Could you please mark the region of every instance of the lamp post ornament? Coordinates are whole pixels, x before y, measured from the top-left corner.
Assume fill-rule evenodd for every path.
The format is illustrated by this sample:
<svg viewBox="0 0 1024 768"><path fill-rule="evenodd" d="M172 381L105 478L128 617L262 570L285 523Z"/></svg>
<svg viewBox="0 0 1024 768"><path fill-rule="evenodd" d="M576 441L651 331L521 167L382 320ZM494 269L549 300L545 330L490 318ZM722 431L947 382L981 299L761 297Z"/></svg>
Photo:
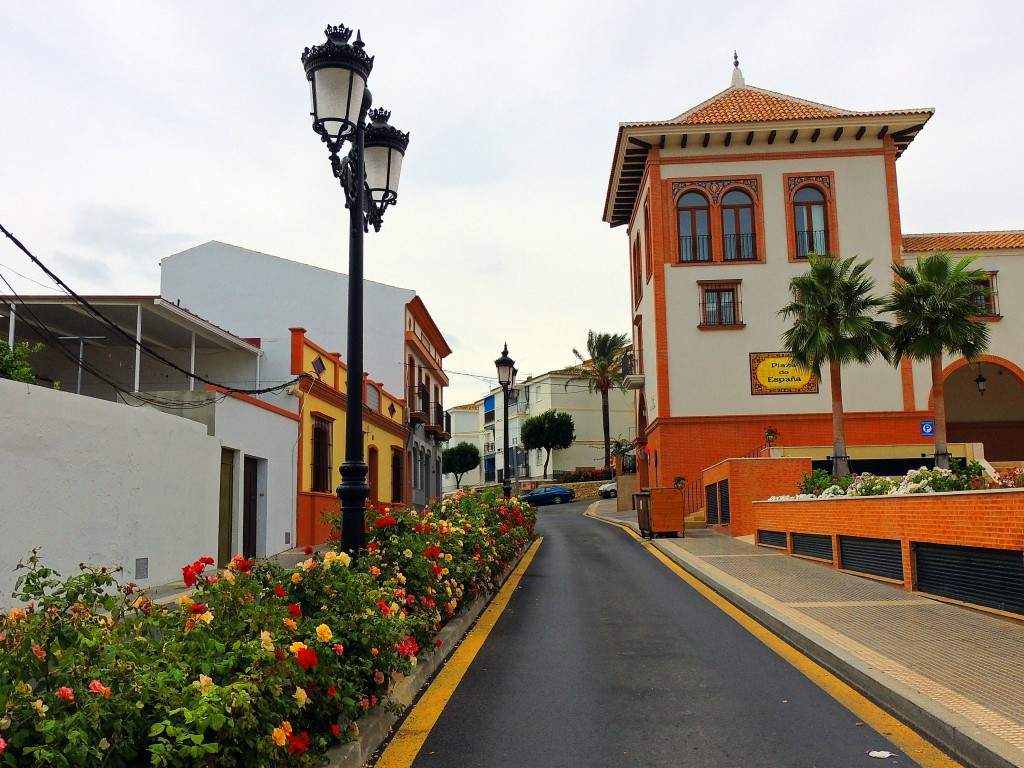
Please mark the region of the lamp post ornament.
<svg viewBox="0 0 1024 768"><path fill-rule="evenodd" d="M354 43L348 43L353 31L342 24L325 28L326 42L305 49L301 58L310 87L312 127L327 146L333 174L341 183L350 214L349 231L346 416L345 460L340 468L341 482L337 489L342 515L340 548L354 557L366 546L365 511L370 492L366 479L368 470L363 454L363 235L371 224L378 232L385 209L397 201L397 188L403 157L410 137L387 124L390 113L381 109L371 110L372 98L366 83L373 66L373 57L366 55L359 32ZM346 140L352 145L344 158L339 156ZM368 112L372 123L367 128L366 119Z"/></svg>

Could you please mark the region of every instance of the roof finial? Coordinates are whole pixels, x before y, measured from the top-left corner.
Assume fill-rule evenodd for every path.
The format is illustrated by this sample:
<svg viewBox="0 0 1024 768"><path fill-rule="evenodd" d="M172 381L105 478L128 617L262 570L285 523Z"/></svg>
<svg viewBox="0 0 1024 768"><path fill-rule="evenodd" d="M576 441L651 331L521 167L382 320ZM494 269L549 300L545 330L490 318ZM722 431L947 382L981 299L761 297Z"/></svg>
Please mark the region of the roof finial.
<svg viewBox="0 0 1024 768"><path fill-rule="evenodd" d="M741 87L745 85L745 82L741 71L739 67L739 62L737 50L734 50L733 60L734 68L732 75L731 87Z"/></svg>

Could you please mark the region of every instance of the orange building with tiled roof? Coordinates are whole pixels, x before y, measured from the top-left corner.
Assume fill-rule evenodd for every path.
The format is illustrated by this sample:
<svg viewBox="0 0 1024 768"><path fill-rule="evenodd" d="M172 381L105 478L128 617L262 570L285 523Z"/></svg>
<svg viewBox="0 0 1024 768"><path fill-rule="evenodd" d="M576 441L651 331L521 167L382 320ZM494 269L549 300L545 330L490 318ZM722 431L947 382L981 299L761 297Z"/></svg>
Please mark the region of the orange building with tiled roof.
<svg viewBox="0 0 1024 768"><path fill-rule="evenodd" d="M724 459L746 455L761 446L768 426L780 434L775 446L832 446L831 381L816 381L790 366L780 338L787 325L777 312L789 300L789 280L807 270L807 254L830 252L873 260L868 270L881 294L892 283L891 265L934 250L981 254L993 288L993 349L980 368L946 360L947 425L950 443L982 443L989 459L1024 458L1024 374L1013 361L1024 363L1024 351L1000 320L997 297L1024 291L1020 260L1024 255L1024 231L903 235L895 163L934 114L931 108L872 111L843 109L747 85L736 62L731 87L668 120L626 122L619 125L603 213L605 223L626 229L631 278L629 291L636 362L626 384L634 390L642 486L671 486L675 477L699 478L703 470ZM847 440L853 464L873 446L912 445L918 458L935 450L926 422L932 419L928 366L906 361L897 370L883 363L843 367L842 380ZM982 397L975 379L983 372L989 388Z"/></svg>

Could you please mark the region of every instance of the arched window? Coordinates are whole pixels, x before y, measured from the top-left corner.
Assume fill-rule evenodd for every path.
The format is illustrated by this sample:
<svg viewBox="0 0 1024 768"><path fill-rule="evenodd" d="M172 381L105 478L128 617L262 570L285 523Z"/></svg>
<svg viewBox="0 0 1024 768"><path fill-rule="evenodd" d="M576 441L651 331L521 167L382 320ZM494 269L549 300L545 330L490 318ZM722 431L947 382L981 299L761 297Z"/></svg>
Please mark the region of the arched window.
<svg viewBox="0 0 1024 768"><path fill-rule="evenodd" d="M711 260L709 245L709 202L704 196L696 192L687 192L681 196L678 203L679 235L680 240L679 257L680 262L705 262Z"/></svg>
<svg viewBox="0 0 1024 768"><path fill-rule="evenodd" d="M754 228L754 204L752 198L746 192L739 190L732 190L723 197L721 208L723 248L723 257L724 261L743 260L755 260L757 256Z"/></svg>
<svg viewBox="0 0 1024 768"><path fill-rule="evenodd" d="M829 253L829 234L825 195L814 186L804 186L797 190L793 198L793 206L796 252L797 258L806 258L809 253L822 254Z"/></svg>

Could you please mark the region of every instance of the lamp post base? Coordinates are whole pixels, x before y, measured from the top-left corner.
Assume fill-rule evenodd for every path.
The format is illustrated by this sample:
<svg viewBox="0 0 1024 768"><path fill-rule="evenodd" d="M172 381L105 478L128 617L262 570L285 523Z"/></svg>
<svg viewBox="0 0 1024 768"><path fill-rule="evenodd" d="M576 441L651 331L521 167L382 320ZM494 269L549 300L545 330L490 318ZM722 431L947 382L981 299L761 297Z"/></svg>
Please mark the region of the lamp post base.
<svg viewBox="0 0 1024 768"><path fill-rule="evenodd" d="M367 466L363 461L353 462L346 461L340 466L341 482L336 491L341 503L341 528L340 549L348 554L355 560L360 552L366 548L366 535L365 526L366 502L370 493L370 488L366 481L368 470Z"/></svg>

